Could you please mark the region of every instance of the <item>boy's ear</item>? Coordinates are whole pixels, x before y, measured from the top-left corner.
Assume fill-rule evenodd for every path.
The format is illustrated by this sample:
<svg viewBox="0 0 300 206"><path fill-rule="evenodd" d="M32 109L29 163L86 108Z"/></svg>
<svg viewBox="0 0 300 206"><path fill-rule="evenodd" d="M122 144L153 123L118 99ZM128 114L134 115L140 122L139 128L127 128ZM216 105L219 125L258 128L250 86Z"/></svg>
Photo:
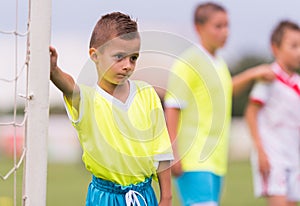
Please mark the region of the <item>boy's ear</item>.
<svg viewBox="0 0 300 206"><path fill-rule="evenodd" d="M89 49L89 54L91 59L93 62L97 62L98 61L98 57L97 50L98 49L92 48Z"/></svg>
<svg viewBox="0 0 300 206"><path fill-rule="evenodd" d="M277 45L273 43L271 46L272 52L275 57L277 56L278 50L279 50L278 45Z"/></svg>
<svg viewBox="0 0 300 206"><path fill-rule="evenodd" d="M203 25L197 24L194 25L195 31L196 31L198 35L200 35L203 29Z"/></svg>

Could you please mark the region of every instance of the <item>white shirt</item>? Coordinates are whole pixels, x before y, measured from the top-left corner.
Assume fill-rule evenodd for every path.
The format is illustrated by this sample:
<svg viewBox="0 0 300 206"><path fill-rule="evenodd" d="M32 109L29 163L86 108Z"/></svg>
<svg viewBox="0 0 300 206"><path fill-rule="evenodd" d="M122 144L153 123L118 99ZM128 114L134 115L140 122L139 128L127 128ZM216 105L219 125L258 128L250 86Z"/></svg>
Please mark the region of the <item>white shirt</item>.
<svg viewBox="0 0 300 206"><path fill-rule="evenodd" d="M277 78L272 82L268 83L264 82L258 82L254 87L250 95L250 99L263 105L258 114L258 127L262 143L267 154L271 164L276 165L281 165L289 168L299 166L300 162L300 84L300 76L296 73L291 76L284 72L277 63L273 63L272 68L275 73Z"/></svg>

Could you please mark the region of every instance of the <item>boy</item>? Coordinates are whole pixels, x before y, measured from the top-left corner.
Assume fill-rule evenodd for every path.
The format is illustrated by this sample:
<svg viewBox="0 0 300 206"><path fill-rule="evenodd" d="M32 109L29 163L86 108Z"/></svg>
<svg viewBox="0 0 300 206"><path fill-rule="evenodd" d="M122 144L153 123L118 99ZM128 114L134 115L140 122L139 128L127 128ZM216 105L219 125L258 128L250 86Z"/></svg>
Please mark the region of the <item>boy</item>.
<svg viewBox="0 0 300 206"><path fill-rule="evenodd" d="M227 159L228 137L231 115L231 102L232 94L238 94L253 82L254 79L261 78L273 79L273 75L267 66L262 66L250 69L233 78L233 92L232 89L232 81L226 63L217 54L217 50L225 45L229 32L227 11L221 6L214 3L205 3L199 5L196 9L194 15L194 22L195 28L201 42L201 46L196 46L192 47L183 53L179 60L175 62L170 77L166 96L165 97L165 112L167 121L167 125L173 146L173 150L175 159L172 168L172 173L176 178L175 182L182 201L183 205L211 206L215 206L219 203L223 177L226 173L227 167Z"/></svg>
<svg viewBox="0 0 300 206"><path fill-rule="evenodd" d="M254 188L256 196L262 196L267 198L268 205L273 206L296 206L300 198L300 151L299 147L300 143L300 112L299 108L300 102L300 77L295 71L300 69L300 29L298 24L288 21L282 21L275 28L271 36L271 45L275 61L272 65L272 69L276 75L276 80L270 83L258 82L250 93L250 100L246 112L246 118L248 123L255 148L255 154L252 155L252 161Z"/></svg>
<svg viewBox="0 0 300 206"><path fill-rule="evenodd" d="M128 79L133 72L139 55L140 39L137 29L137 23L128 16L117 11L103 16L97 23L91 36L89 54L97 69L98 81L96 87L89 87L85 85L77 85L71 76L63 72L57 65L57 51L50 46L51 60L51 81L63 92L65 104L69 117L77 131L83 151L82 159L88 171L92 172L93 178L89 186L86 202L87 206L98 205L115 205L158 205L151 183L152 177L159 180L160 188L160 206L171 205L171 188L169 163L172 158L172 151L162 109L159 98L152 87L143 82L137 81L132 81Z"/></svg>

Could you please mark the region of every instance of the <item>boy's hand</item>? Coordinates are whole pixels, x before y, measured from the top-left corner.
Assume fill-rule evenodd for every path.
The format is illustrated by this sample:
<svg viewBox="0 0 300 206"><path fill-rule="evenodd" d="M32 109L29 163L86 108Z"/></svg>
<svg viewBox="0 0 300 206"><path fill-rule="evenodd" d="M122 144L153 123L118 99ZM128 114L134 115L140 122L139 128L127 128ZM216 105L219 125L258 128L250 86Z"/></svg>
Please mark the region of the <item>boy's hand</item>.
<svg viewBox="0 0 300 206"><path fill-rule="evenodd" d="M265 152L263 151L258 151L259 165L259 170L261 174L264 181L266 182L268 178L270 171L270 166L268 158Z"/></svg>
<svg viewBox="0 0 300 206"><path fill-rule="evenodd" d="M51 72L57 68L57 63L58 55L56 49L54 47L50 46L49 48L50 56L50 72Z"/></svg>
<svg viewBox="0 0 300 206"><path fill-rule="evenodd" d="M172 199L171 198L169 199L161 199L160 203L159 201L159 206L172 206Z"/></svg>
<svg viewBox="0 0 300 206"><path fill-rule="evenodd" d="M271 65L267 64L263 64L261 65L260 65L254 68L255 78L256 79L260 79L266 81L271 81L275 79L275 75L271 68Z"/></svg>

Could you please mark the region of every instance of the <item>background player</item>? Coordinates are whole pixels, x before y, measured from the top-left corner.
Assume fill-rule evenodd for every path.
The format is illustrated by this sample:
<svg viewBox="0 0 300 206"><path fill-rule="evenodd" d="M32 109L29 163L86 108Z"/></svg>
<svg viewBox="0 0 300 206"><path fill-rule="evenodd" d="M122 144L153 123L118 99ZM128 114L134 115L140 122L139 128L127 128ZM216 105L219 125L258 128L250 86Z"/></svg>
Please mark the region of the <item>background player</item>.
<svg viewBox="0 0 300 206"><path fill-rule="evenodd" d="M263 196L267 198L268 205L273 206L297 206L296 202L300 200L300 115L299 107L300 103L300 77L295 71L300 69L300 28L296 23L289 21L282 21L277 25L272 34L271 39L272 50L276 61L272 65L272 69L276 75L276 80L272 82L258 82L252 90L249 103L246 112L247 121L249 126L255 148L255 152L252 156L252 160L254 187L256 196Z"/></svg>

